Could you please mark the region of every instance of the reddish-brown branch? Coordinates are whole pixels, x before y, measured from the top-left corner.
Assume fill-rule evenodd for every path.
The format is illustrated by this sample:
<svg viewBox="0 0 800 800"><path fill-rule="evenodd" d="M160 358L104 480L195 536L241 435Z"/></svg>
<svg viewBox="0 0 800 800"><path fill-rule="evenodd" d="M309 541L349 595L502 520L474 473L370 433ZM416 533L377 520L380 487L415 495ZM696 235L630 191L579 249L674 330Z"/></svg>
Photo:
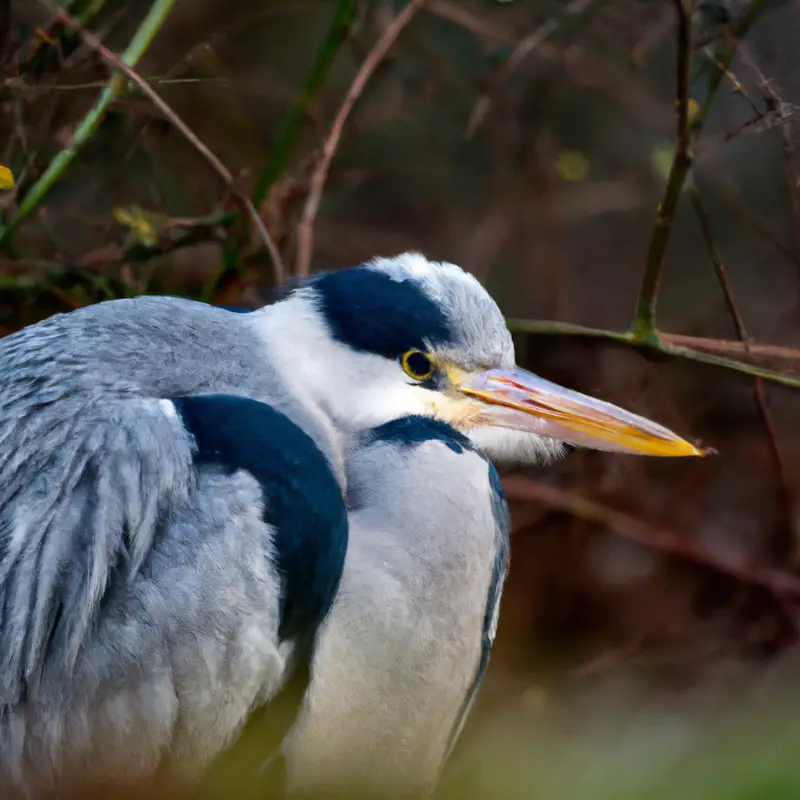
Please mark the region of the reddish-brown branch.
<svg viewBox="0 0 800 800"><path fill-rule="evenodd" d="M706 210L696 185L692 184L688 189L691 202L698 219L704 240L737 335L748 355L750 351L750 341L741 315L738 310L720 252L715 241L711 218ZM763 379L756 377L754 381L754 391L756 403L760 413L779 489L782 520L787 530L793 529L793 496L788 482L775 427L768 405Z"/></svg>
<svg viewBox="0 0 800 800"><path fill-rule="evenodd" d="M728 281L721 255L714 239L711 219L704 206L696 186L692 184L687 189L694 210L698 218L702 234L730 316L736 333L746 353L750 353L750 344L743 320L736 305L730 285Z"/></svg>
<svg viewBox="0 0 800 800"><path fill-rule="evenodd" d="M352 109L378 66L385 57L403 30L427 0L411 0L386 28L381 36L367 55L356 75L337 113L323 147L321 156L312 174L308 195L298 227L298 240L295 270L298 275L303 276L309 274L313 249L314 225L332 160L338 148L346 122Z"/></svg>
<svg viewBox="0 0 800 800"><path fill-rule="evenodd" d="M503 479L503 487L508 499L534 503L564 512L586 521L604 526L612 533L669 556L677 558L730 577L744 584L761 588L778 597L800 597L800 580L789 574L769 569L747 569L728 562L712 554L700 550L692 543L673 532L621 511L616 510L563 489L519 476L508 476Z"/></svg>
<svg viewBox="0 0 800 800"><path fill-rule="evenodd" d="M747 356L747 360L753 363L784 361L800 361L800 350L789 347L751 342L747 344L740 341L736 341L669 333L662 333L661 337L665 342L686 347L691 347L713 353L717 353L725 355Z"/></svg>
<svg viewBox="0 0 800 800"><path fill-rule="evenodd" d="M121 72L136 85L142 93L184 137L207 162L220 178L248 215L272 261L276 283L282 282L285 273L281 256L264 223L248 196L238 188L231 173L219 159L160 96L149 83L111 51L95 36L84 28L75 18L65 11L53 9L61 22L76 31L83 39L86 45L95 52L106 62Z"/></svg>

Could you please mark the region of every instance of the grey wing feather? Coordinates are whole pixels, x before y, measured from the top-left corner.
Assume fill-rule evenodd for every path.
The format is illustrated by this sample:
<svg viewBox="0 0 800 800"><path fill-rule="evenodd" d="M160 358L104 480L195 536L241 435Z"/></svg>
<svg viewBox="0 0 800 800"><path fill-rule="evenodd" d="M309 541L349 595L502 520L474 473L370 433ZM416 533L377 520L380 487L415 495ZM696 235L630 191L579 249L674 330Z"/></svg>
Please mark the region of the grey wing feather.
<svg viewBox="0 0 800 800"><path fill-rule="evenodd" d="M169 399L212 392L272 398L277 382L249 328L228 312L180 299L149 297L103 303L49 319L0 340L0 780L2 787L48 781L74 769L119 780L147 775L167 758L179 769L194 774L232 740L253 708L264 704L281 688L293 650L279 639L282 580L276 568L275 528L265 522L264 489L252 474L197 462L196 445Z"/></svg>
<svg viewBox="0 0 800 800"><path fill-rule="evenodd" d="M103 381L63 354L57 364L54 355L70 351L56 337L70 332L53 325L27 329L4 340L0 352L0 372L4 377L0 396L0 707L17 703L40 680L45 664L70 670L100 605L112 573L134 576L148 553L159 524L173 506L186 498L193 480L191 442L175 414L156 398L142 397L124 379Z"/></svg>
<svg viewBox="0 0 800 800"><path fill-rule="evenodd" d="M157 400L74 397L44 404L30 396L9 404L7 394L0 397L0 427L7 454L0 464L0 601L3 615L0 631L0 703L13 704L40 679L45 664L68 672L74 665L79 649L98 611L113 573L133 578L149 551L161 520L168 518L170 509L187 498L193 479L191 441L175 416L171 417Z"/></svg>

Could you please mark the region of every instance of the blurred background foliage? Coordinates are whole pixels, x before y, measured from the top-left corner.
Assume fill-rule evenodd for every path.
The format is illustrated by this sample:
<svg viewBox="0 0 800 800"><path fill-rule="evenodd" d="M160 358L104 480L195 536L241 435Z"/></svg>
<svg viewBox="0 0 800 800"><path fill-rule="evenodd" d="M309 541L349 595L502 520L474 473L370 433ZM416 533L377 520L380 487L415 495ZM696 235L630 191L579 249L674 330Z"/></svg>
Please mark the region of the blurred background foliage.
<svg viewBox="0 0 800 800"><path fill-rule="evenodd" d="M796 388L753 377L758 367L800 381L800 189L797 181L795 100L800 97L799 0L415 0L410 4L388 0L62 0L62 8L40 0L0 0L0 163L11 172L0 173L0 333L55 313L113 297L162 292L252 308L268 300L278 276L342 267L409 249L459 263L481 278L513 321L520 362L551 379L627 406L714 447L718 455L693 461L649 460L579 451L557 465L504 477L513 517L512 569L503 603L498 640L483 694L445 781L447 796L559 798L800 798L800 697L796 654L800 613L800 424ZM658 219L669 234L658 301L660 337L646 324L635 342L603 333L629 330L644 276L658 273ZM687 172L674 217L667 213L676 164ZM700 362L696 353L737 360L735 370ZM125 51L135 75L114 73L115 56ZM542 319L602 329L576 333ZM690 346L689 358L657 350ZM135 77L165 102L157 106Z"/></svg>

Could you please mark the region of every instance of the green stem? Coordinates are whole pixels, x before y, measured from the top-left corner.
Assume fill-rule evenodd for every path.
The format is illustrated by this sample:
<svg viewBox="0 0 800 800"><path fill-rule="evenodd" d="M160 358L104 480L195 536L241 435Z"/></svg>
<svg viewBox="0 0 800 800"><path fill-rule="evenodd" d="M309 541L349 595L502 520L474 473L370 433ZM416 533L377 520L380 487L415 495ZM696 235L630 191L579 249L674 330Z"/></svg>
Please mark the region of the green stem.
<svg viewBox="0 0 800 800"><path fill-rule="evenodd" d="M85 146L100 126L110 105L124 91L125 79L118 72L111 77L94 105L86 115L73 134L70 144L61 150L50 163L44 173L25 196L16 212L7 225L0 233L0 246L7 246L13 233L23 220L33 212L56 183L61 179L81 148ZM164 23L176 0L155 0L148 13L125 51L120 58L123 63L131 67L135 66L147 49Z"/></svg>
<svg viewBox="0 0 800 800"><path fill-rule="evenodd" d="M514 333L541 335L574 336L578 337L603 339L623 344L637 344L631 333L621 332L569 323L545 320L538 320L516 319L511 318L506 320L509 330Z"/></svg>
<svg viewBox="0 0 800 800"><path fill-rule="evenodd" d="M677 151L671 166L664 196L658 207L649 242L647 260L634 319L631 329L632 336L640 341L651 343L656 342L658 338L656 322L656 305L667 245L685 181L692 162L686 150Z"/></svg>
<svg viewBox="0 0 800 800"><path fill-rule="evenodd" d="M692 0L674 0L678 19L677 90L677 108L678 114L675 153L670 170L664 196L658 207L648 249L646 264L631 332L636 339L653 343L659 341L656 323L656 306L668 239L677 210L686 176L691 165L690 148L690 132L688 114L692 52Z"/></svg>
<svg viewBox="0 0 800 800"><path fill-rule="evenodd" d="M317 54L306 81L284 122L271 149L269 156L252 195L253 204L257 207L263 202L271 186L282 174L287 160L295 144L308 109L314 97L324 82L343 42L357 10L358 0L339 0L330 28Z"/></svg>
<svg viewBox="0 0 800 800"><path fill-rule="evenodd" d="M688 122L688 83L691 60L691 7L683 6L683 0L675 0L679 11L678 97L679 113L677 144L663 199L659 206L648 249L647 263L631 332L634 338L651 346L658 342L658 334L655 317L655 308L667 244L677 208L691 164L689 133L698 134L703 127L720 86L735 56L739 42L747 33L766 5L766 0L753 0L733 26L727 43L718 59L718 67L711 75L705 96L692 120Z"/></svg>

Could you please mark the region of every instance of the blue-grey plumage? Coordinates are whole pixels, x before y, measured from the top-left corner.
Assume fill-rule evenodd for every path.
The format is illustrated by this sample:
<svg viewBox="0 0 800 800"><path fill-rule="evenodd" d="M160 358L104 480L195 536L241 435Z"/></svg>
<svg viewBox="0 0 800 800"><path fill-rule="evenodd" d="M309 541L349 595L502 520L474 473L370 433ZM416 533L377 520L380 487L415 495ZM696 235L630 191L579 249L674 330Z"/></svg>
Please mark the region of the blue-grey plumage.
<svg viewBox="0 0 800 800"><path fill-rule="evenodd" d="M78 774L116 782L148 776L168 757L173 768L194 776L233 739L252 709L275 695L290 671L295 643L312 634L331 602L343 561L347 530L341 487L325 457L309 436L275 408L289 405L295 420L325 443L317 423L288 400L259 341L237 316L199 304L170 299L145 298L100 305L52 319L4 339L0 346L0 439L4 446L0 467L0 785L34 791L51 781ZM309 581L317 593L304 592Z"/></svg>
<svg viewBox="0 0 800 800"><path fill-rule="evenodd" d="M290 787L303 793L333 793L337 796L420 797L430 793L463 725L484 674L495 633L500 598L508 562L508 522L506 505L492 464L451 426L428 417L402 417L367 433L351 450L347 462L350 541L340 588L331 611L318 636L307 703L285 744Z"/></svg>
<svg viewBox="0 0 800 800"><path fill-rule="evenodd" d="M482 456L501 461L539 462L562 454L562 440L608 449L666 455L698 455L699 450L660 426L515 369L513 343L500 310L476 279L457 267L408 254L303 281L273 305L243 315L172 297L111 301L53 318L0 340L0 783L27 789L77 771L90 779L136 780L167 768L193 778L234 739L254 709L265 709L299 664L311 665L308 695L287 749L292 789L315 783L347 741L353 774L364 774L385 757L385 775L417 775L417 785L429 788L459 732L487 663L505 565L504 514L496 477ZM337 724L367 716L364 726Z"/></svg>

